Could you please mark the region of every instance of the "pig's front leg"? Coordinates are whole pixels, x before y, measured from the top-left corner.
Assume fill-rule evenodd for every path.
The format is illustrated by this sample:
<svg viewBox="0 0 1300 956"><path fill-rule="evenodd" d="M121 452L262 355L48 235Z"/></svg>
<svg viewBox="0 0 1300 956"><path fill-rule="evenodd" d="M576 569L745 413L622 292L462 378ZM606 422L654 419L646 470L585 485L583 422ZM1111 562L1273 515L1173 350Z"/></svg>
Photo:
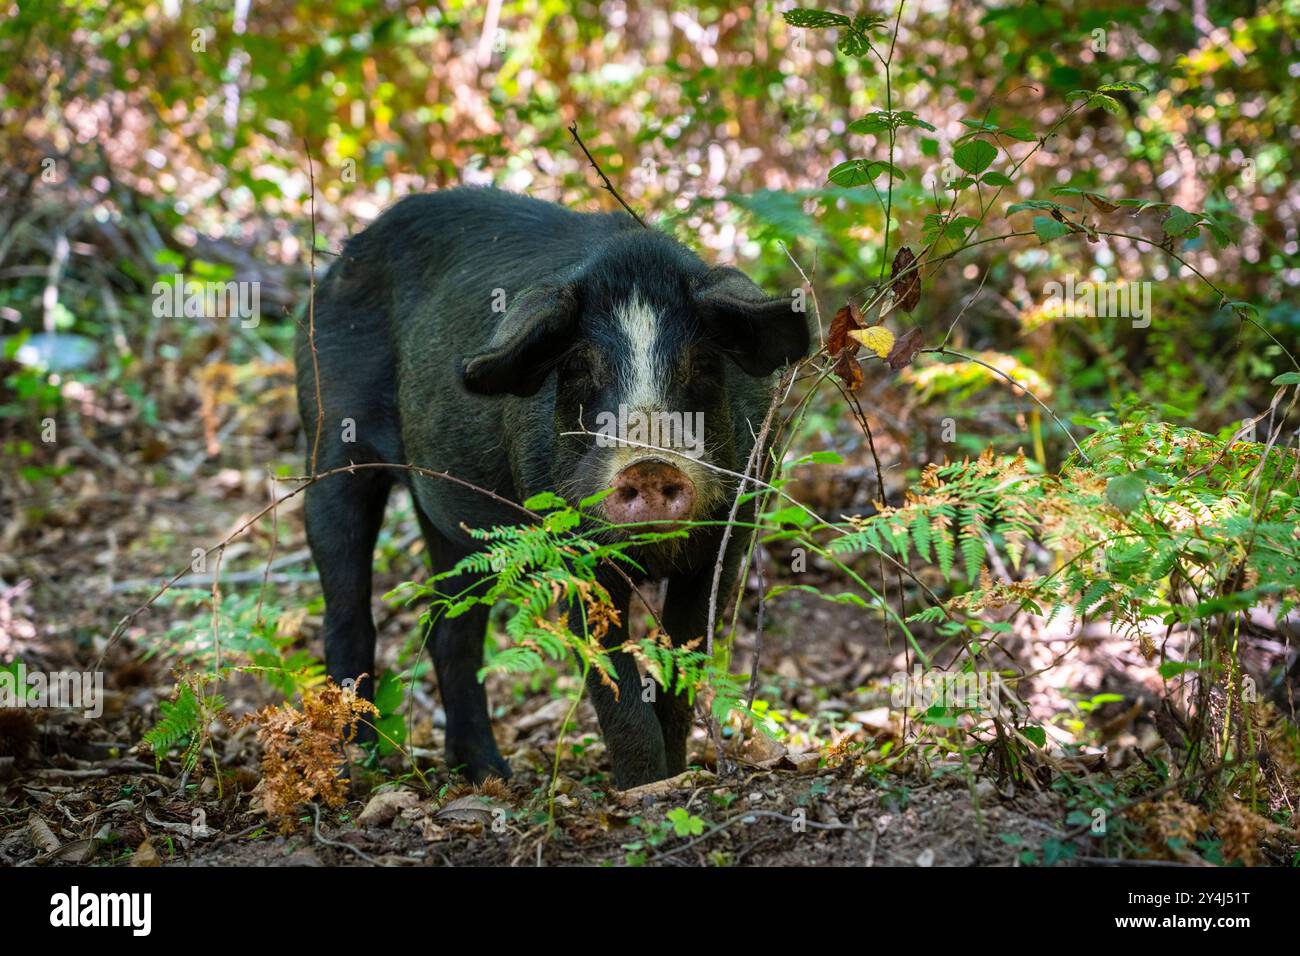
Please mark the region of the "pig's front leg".
<svg viewBox="0 0 1300 956"><path fill-rule="evenodd" d="M670 578L662 614L662 622L675 648L697 639L701 640L696 649L703 652L707 644L702 640L707 630L709 599L712 586L713 568L708 568L692 575ZM673 776L686 770L686 745L693 723L693 707L687 692L675 693L657 686L654 706L663 732L668 776ZM718 620L724 620L723 612L734 587L735 575L734 569L724 564L719 590Z"/></svg>
<svg viewBox="0 0 1300 956"><path fill-rule="evenodd" d="M634 659L626 653L614 652L610 656L618 689L618 697L593 668L588 674L587 688L597 715L612 767L615 785L621 790L666 778L667 772L663 735L654 708L645 698L639 672ZM602 642L607 649L627 641L626 627L630 592L628 584L616 575L600 573L597 579L608 591L619 614L619 624L610 626ZM580 635L585 632L581 607L575 603L569 613L569 624L574 633Z"/></svg>

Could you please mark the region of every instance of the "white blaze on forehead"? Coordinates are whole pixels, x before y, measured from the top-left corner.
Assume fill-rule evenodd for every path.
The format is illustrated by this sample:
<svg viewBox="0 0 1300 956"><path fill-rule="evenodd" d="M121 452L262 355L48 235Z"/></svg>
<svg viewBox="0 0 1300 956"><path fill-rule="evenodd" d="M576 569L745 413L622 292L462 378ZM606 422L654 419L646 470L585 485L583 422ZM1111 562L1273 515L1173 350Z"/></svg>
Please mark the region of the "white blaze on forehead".
<svg viewBox="0 0 1300 956"><path fill-rule="evenodd" d="M660 359L656 345L659 320L654 310L634 291L631 297L615 310L615 317L628 343L628 353L622 364L621 373L624 377L624 401L629 408L652 408L660 405L662 392Z"/></svg>

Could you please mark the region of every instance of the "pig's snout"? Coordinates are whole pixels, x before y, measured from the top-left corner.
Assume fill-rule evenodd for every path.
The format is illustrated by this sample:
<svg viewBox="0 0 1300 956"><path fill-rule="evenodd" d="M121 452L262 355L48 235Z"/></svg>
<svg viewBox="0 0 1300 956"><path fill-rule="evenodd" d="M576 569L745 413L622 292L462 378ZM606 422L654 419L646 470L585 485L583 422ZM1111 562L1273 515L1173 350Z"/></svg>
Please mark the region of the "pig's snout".
<svg viewBox="0 0 1300 956"><path fill-rule="evenodd" d="M695 485L681 470L662 460L642 460L623 468L610 483L614 491L603 500L606 516L613 522L623 524L650 522L682 522L690 516L695 498Z"/></svg>

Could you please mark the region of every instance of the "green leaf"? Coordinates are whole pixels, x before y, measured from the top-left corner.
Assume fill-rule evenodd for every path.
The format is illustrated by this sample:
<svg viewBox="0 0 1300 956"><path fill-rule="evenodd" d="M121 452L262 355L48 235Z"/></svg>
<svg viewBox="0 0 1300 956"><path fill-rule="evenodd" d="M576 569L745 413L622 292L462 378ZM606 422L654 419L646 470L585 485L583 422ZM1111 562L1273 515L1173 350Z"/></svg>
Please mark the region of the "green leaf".
<svg viewBox="0 0 1300 956"><path fill-rule="evenodd" d="M1162 678L1168 680L1190 671L1199 671L1208 667L1208 663L1167 660L1158 667L1158 671Z"/></svg>
<svg viewBox="0 0 1300 956"><path fill-rule="evenodd" d="M1112 477L1107 482L1105 490L1105 497L1110 504L1122 513L1127 514L1139 505L1143 499L1146 487L1146 481L1137 475L1129 473Z"/></svg>
<svg viewBox="0 0 1300 956"><path fill-rule="evenodd" d="M852 133L863 134L874 134L884 132L904 126L934 131L936 127L918 118L912 111L902 111L891 113L887 111L876 111L849 124L848 131Z"/></svg>
<svg viewBox="0 0 1300 956"><path fill-rule="evenodd" d="M1222 224L1208 216L1203 216L1203 224L1211 234L1216 245L1221 249L1225 248L1232 243L1232 234Z"/></svg>
<svg viewBox="0 0 1300 956"><path fill-rule="evenodd" d="M860 14L854 18L852 26L857 32L865 33L869 30L883 27L888 22L888 18L882 15L864 14Z"/></svg>
<svg viewBox="0 0 1300 956"><path fill-rule="evenodd" d="M1036 726L1027 726L1021 729L1021 734L1027 739L1039 747L1045 747L1047 738L1046 732L1043 728Z"/></svg>
<svg viewBox="0 0 1300 956"><path fill-rule="evenodd" d="M1007 208L1007 216L1017 212L1035 210L1048 210L1061 209L1071 211L1076 211L1071 207L1048 200L1040 200L1032 199L1014 203Z"/></svg>
<svg viewBox="0 0 1300 956"><path fill-rule="evenodd" d="M1000 134L1023 142L1031 142L1037 140L1038 136L1025 127L1021 126L1008 129L1003 129Z"/></svg>
<svg viewBox="0 0 1300 956"><path fill-rule="evenodd" d="M1276 386L1289 385L1300 385L1300 372L1290 371L1279 375L1272 380L1271 384Z"/></svg>
<svg viewBox="0 0 1300 956"><path fill-rule="evenodd" d="M703 819L693 815L687 810L683 808L675 808L666 815L667 820L671 823L677 836L682 837L702 834L704 827Z"/></svg>
<svg viewBox="0 0 1300 956"><path fill-rule="evenodd" d="M774 524L793 524L802 528L812 522L813 518L804 509L794 505L783 508L763 515L764 519Z"/></svg>
<svg viewBox="0 0 1300 956"><path fill-rule="evenodd" d="M1069 228L1063 223L1051 218L1037 215L1033 220L1033 229L1043 243L1046 243L1069 233Z"/></svg>
<svg viewBox="0 0 1300 956"><path fill-rule="evenodd" d="M946 581L951 575L955 554L955 549L949 528L932 528L936 556L942 576Z"/></svg>
<svg viewBox="0 0 1300 956"><path fill-rule="evenodd" d="M586 509L598 503L615 492L615 488L606 488L602 490L584 498L579 503L579 508Z"/></svg>
<svg viewBox="0 0 1300 956"><path fill-rule="evenodd" d="M953 156L954 162L962 169L977 175L987 169L997 156L997 148L982 140L975 139L965 143L955 149Z"/></svg>
<svg viewBox="0 0 1300 956"><path fill-rule="evenodd" d="M383 716L392 714L400 708L403 698L403 688L401 679L391 671L387 671L382 675L375 690L373 702Z"/></svg>
<svg viewBox="0 0 1300 956"><path fill-rule="evenodd" d="M901 170L885 161L861 159L853 159L837 165L829 172L828 179L836 185L845 188L853 188L869 184L887 170L891 170L895 179L905 179Z"/></svg>
<svg viewBox="0 0 1300 956"><path fill-rule="evenodd" d="M1100 108L1116 116L1123 116L1125 112L1121 103L1113 97L1106 94L1099 93L1090 97L1088 103L1089 107Z"/></svg>
<svg viewBox="0 0 1300 956"><path fill-rule="evenodd" d="M6 665L0 666L0 674L6 674L11 678L8 682L11 688L8 692L10 698L18 702L31 700L39 695L38 689L30 684L21 681L19 671L23 666L22 659L18 658ZM165 711L173 706L170 701L163 701L159 709ZM188 685L182 685L181 692L182 699L188 689Z"/></svg>
<svg viewBox="0 0 1300 956"><path fill-rule="evenodd" d="M401 714L391 714L374 721L378 737L377 749L380 754L384 756L397 752L406 739L406 726L404 718Z"/></svg>
<svg viewBox="0 0 1300 956"><path fill-rule="evenodd" d="M844 463L842 457L837 453L833 451L816 451L802 457L792 463L792 467L810 463L815 464L824 464L839 465Z"/></svg>
<svg viewBox="0 0 1300 956"><path fill-rule="evenodd" d="M877 111L850 123L847 128L848 132L858 134L873 134L890 130L893 126L889 112Z"/></svg>
<svg viewBox="0 0 1300 956"><path fill-rule="evenodd" d="M923 129L929 131L935 131L936 127L916 116L915 112L909 111L902 111L895 114L896 118L896 125Z"/></svg>
<svg viewBox="0 0 1300 956"><path fill-rule="evenodd" d="M573 529L581 523L581 515L570 507L548 513L543 520L543 527L554 533L562 533Z"/></svg>
<svg viewBox="0 0 1300 956"><path fill-rule="evenodd" d="M851 30L842 34L838 40L837 47L842 54L851 57L858 57L865 56L870 50L870 45L866 36L855 30Z"/></svg>
<svg viewBox="0 0 1300 956"><path fill-rule="evenodd" d="M912 536L919 556L927 562L931 562L931 531L929 523L929 517L923 513L918 513L912 524Z"/></svg>
<svg viewBox="0 0 1300 956"><path fill-rule="evenodd" d="M850 25L852 21L848 16L832 12L804 9L794 9L783 13L784 20L794 27L817 29Z"/></svg>
<svg viewBox="0 0 1300 956"><path fill-rule="evenodd" d="M1178 237L1185 236L1193 232L1201 221L1201 216L1184 210L1177 206L1172 206L1169 216L1163 221L1162 228L1167 235Z"/></svg>
<svg viewBox="0 0 1300 956"><path fill-rule="evenodd" d="M1097 88L1099 92L1113 92L1120 91L1150 93L1148 88L1139 83L1131 81L1118 81L1101 85Z"/></svg>
<svg viewBox="0 0 1300 956"><path fill-rule="evenodd" d="M552 492L546 491L532 496L523 502L523 507L533 511L541 511L558 508L565 508L569 505L563 498Z"/></svg>
<svg viewBox="0 0 1300 956"><path fill-rule="evenodd" d="M968 231L978 224L978 220L969 216L958 216L946 225L944 229L944 237L957 240L963 239Z"/></svg>
<svg viewBox="0 0 1300 956"><path fill-rule="evenodd" d="M991 185L1005 187L1013 185L1013 181L1007 176L1000 172L992 171L987 173L981 178L981 182Z"/></svg>
<svg viewBox="0 0 1300 956"><path fill-rule="evenodd" d="M957 143L963 143L968 139L982 133L1001 135L1024 142L1033 141L1039 138L1022 125L1009 129L1001 127L997 124L981 120L961 119L961 123L970 128L973 132L964 134L958 138Z"/></svg>

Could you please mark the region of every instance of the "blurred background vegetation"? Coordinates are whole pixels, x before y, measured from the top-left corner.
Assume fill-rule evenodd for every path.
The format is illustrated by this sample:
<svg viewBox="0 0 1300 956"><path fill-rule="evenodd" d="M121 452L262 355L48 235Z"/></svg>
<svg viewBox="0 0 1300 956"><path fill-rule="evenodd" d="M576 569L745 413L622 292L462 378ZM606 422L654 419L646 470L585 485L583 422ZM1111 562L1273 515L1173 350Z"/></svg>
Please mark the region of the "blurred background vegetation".
<svg viewBox="0 0 1300 956"><path fill-rule="evenodd" d="M1070 90L1132 80L1150 92L1114 92L1115 109L1082 109L1044 143L982 226L978 238L1029 229L1027 216L1001 218L1014 199L1049 198L1079 207L1082 196L1052 196L1051 188L1078 187L1109 197L1160 201L1212 217L1233 239L1221 249L1204 228L1177 249L1231 299L1254 303L1260 323L1284 344L1300 339L1297 156L1298 2L907 4L888 83L876 58L838 55L831 34L789 27L782 3L492 2L120 2L7 0L0 17L0 327L11 357L26 334L72 333L90 341L61 345L66 375L55 381L9 368L3 406L31 422L70 397L127 430L198 408L216 418L222 388L184 371L227 361L277 363L303 303L312 239L312 182L315 186L316 266L400 195L461 183L491 184L584 208L611 207L566 130L575 121L599 162L633 206L713 259L739 264L774 289L802 284L792 259L810 275L826 314L868 289L898 245L921 248L925 217L942 197L941 165L968 119L1042 135L1065 113ZM1135 397L1169 420L1215 431L1260 412L1271 375L1288 367L1279 350L1159 249L1126 240L1040 242L1033 235L978 245L925 275L923 300L912 317L934 345L965 305L951 344L1023 370L1063 414L1086 413ZM960 451L1038 445L1040 458L1066 450L1059 433L1034 434L1033 406L976 366L906 371L902 390L868 371L867 405L879 408L886 432L923 462L953 450L930 436L929 418L955 417ZM252 331L209 318L183 324L155 318L149 306L152 283L180 272L200 278L261 280L264 322ZM1083 278L1153 282L1153 324L1143 331L1106 319L1060 322L1042 309L1044 284L1068 272ZM843 189L827 180L834 165L857 156L885 158L885 136L850 132L849 123L889 103L933 125L899 130L888 252L881 196L874 187ZM1081 203L1105 228L1171 244L1153 210L1102 212ZM9 448L40 457L28 428L9 426ZM1003 138L1002 170L1036 145ZM258 369L245 365L231 395L256 393ZM895 7L865 4L860 12L893 18Z"/></svg>

